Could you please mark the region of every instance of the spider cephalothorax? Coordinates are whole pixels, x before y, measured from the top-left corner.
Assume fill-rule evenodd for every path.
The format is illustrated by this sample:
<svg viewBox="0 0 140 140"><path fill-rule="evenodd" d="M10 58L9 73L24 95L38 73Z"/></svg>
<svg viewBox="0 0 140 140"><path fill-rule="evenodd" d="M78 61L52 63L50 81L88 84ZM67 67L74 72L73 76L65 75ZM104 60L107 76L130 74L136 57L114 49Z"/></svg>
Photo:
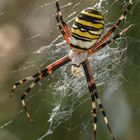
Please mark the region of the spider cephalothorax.
<svg viewBox="0 0 140 140"><path fill-rule="evenodd" d="M88 59L88 55L91 55L95 53L101 49L115 41L115 40L123 35L131 26L131 25L112 37L111 39L108 39L113 32L117 29L121 22L122 21L123 21L131 7L132 3L132 0L129 0L128 4L125 7L121 15L114 25L110 28L108 32L99 40L100 37L102 33L104 26L104 20L103 16L100 11L95 10L92 8L87 8L85 9L76 17L70 32L67 25L62 16L59 5L58 0L56 0L56 16L57 24L63 36L67 43L70 47L71 50L69 54L61 58L55 62L47 66L43 69L31 76L29 76L23 79L16 82L12 89L12 92L11 97L12 97L17 86L22 84L26 82L32 81L28 88L27 89L23 94L21 97L21 102L25 111L27 117L32 123L32 118L27 110L24 98L25 98L38 81L49 75L54 71L64 65L70 62L78 66L81 64L84 70L84 73L87 81L89 92L91 93L92 107L93 127L94 139L96 140L97 118L97 110L99 107L99 111L103 114L104 121L113 139L114 140L116 140L115 139L112 133L104 108L98 94L97 90Z"/></svg>

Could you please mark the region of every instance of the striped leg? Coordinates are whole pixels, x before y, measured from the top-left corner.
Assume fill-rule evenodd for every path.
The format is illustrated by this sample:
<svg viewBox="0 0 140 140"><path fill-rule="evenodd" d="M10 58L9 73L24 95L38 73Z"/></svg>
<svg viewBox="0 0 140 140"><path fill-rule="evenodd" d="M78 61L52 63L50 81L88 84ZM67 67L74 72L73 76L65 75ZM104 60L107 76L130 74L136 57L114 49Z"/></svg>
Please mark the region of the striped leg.
<svg viewBox="0 0 140 140"><path fill-rule="evenodd" d="M35 79L44 73L48 74L49 72L51 73L52 70L53 71L63 65L69 62L70 60L69 56L67 55L57 61L53 63L48 66L47 66L43 69L32 76L30 76L16 82L12 88L11 97L12 97L17 86L23 84L23 83L35 80ZM50 72L50 69L51 67L51 71Z"/></svg>
<svg viewBox="0 0 140 140"><path fill-rule="evenodd" d="M96 136L97 124L97 112L96 108L95 95L93 94L91 94L92 104L92 108L93 122L93 130L94 136L94 140L96 140Z"/></svg>
<svg viewBox="0 0 140 140"><path fill-rule="evenodd" d="M16 82L12 88L11 95L10 94L11 98L14 94L14 92L17 86L25 83L31 81L35 80L35 78L39 76L42 72L41 70L40 72L38 72L35 74L31 76L25 78Z"/></svg>
<svg viewBox="0 0 140 140"><path fill-rule="evenodd" d="M123 30L119 33L117 34L111 39L103 43L99 46L95 48L94 47L93 53L97 52L98 51L108 45L112 43L117 39L124 35L124 32L125 34L132 25L131 25L129 26Z"/></svg>
<svg viewBox="0 0 140 140"><path fill-rule="evenodd" d="M57 9L56 14L56 18L57 24L59 28L59 29L61 32L64 38L69 45L70 45L70 41L69 38L71 35L67 25L63 19L59 5L59 0L56 0L56 7Z"/></svg>
<svg viewBox="0 0 140 140"><path fill-rule="evenodd" d="M64 20L61 12L59 4L59 0L56 0L56 5L57 11L57 15L60 20L60 21L62 24L64 29L68 36L69 38L71 35L71 34L69 30L68 26Z"/></svg>
<svg viewBox="0 0 140 140"><path fill-rule="evenodd" d="M44 77L51 74L52 72L64 65L71 61L69 57L69 55L67 55L62 58L51 64L47 66L42 70L40 70L42 71L35 74L36 75L36 79L35 77L34 80L29 86L22 96L21 97L21 102L25 111L27 118L32 122L31 116L30 115L28 111L27 110L26 105L24 99L35 85L36 85L36 83L42 79ZM14 87L17 85L12 86Z"/></svg>
<svg viewBox="0 0 140 140"><path fill-rule="evenodd" d="M108 121L105 110L104 109L98 94L95 83L94 78L93 78L90 66L88 61L87 59L82 63L84 70L85 74L88 85L89 90L91 94L92 104L92 109L94 110L96 106L95 105L95 100L93 99L96 99L97 103L102 114L103 115L105 124L106 124L109 131L113 139L114 140L115 140L114 136L113 135ZM94 133L94 139L96 139L96 124L94 124L95 129L93 129ZM96 112L94 115L94 112L93 112L93 116L95 116L95 114L97 114ZM96 120L97 122L97 119Z"/></svg>
<svg viewBox="0 0 140 140"><path fill-rule="evenodd" d="M21 97L21 102L24 109L26 115L30 122L32 122L33 121L30 114L27 110L26 104L24 99L35 85L36 85L36 83L42 79L45 74L46 73L44 73L40 75L34 80L35 81L31 83L27 89L23 94Z"/></svg>
<svg viewBox="0 0 140 140"><path fill-rule="evenodd" d="M110 37L110 36L119 26L121 22L125 19L126 15L130 9L132 4L132 0L129 0L128 4L127 5L124 9L121 15L117 21L105 35L105 36L102 37L100 41L95 44L89 51L89 52L87 53L92 54L94 53L94 49L103 43L106 39Z"/></svg>

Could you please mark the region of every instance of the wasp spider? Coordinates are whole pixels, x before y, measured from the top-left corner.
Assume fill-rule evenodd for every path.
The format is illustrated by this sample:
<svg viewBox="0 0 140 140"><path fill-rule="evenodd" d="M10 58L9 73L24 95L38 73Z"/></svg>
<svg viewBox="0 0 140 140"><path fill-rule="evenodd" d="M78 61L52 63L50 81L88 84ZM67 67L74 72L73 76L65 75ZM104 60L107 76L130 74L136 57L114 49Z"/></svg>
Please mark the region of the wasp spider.
<svg viewBox="0 0 140 140"><path fill-rule="evenodd" d="M98 107L100 112L102 113L104 121L113 139L114 140L115 140L107 118L106 113L103 106L96 88L95 81L92 73L91 70L88 58L88 56L93 54L95 53L106 46L114 42L116 39L121 37L121 36L131 27L129 26L109 39L110 35L117 29L126 16L126 15L130 9L132 4L132 0L129 0L122 13L118 20L116 22L109 30L101 39L99 39L103 31L104 27L104 18L101 12L96 10L92 7L85 8L85 9L81 11L79 15L75 18L75 19L70 31L61 13L58 0L56 0L56 18L58 27L67 43L70 47L70 53L67 55L61 58L55 62L47 66L43 69L34 74L16 82L14 85L12 89L11 97L12 97L17 86L22 84L26 82L32 81L32 82L27 89L23 94L21 97L21 102L25 111L25 113L28 119L32 122L32 118L27 110L26 105L24 100L31 90L36 84L38 82L41 80L45 77L51 74L57 69L70 62L71 62L72 65L78 65L76 66L82 65L83 67L88 86L89 91L91 96L92 104L93 129L93 138L96 140L97 117L97 105Z"/></svg>

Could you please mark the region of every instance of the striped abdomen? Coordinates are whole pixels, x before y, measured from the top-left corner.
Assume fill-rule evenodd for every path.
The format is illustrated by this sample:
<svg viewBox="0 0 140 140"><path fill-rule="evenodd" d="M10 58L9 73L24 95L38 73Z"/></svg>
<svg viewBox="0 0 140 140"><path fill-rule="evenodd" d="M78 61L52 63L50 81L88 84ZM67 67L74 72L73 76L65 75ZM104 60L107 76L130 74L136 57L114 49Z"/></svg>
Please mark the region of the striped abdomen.
<svg viewBox="0 0 140 140"><path fill-rule="evenodd" d="M95 10L91 7L90 7L81 11L81 13L76 17L71 29L71 46L76 49L85 50L87 50L91 48L97 41L100 37L103 31L104 25L104 18L101 12Z"/></svg>

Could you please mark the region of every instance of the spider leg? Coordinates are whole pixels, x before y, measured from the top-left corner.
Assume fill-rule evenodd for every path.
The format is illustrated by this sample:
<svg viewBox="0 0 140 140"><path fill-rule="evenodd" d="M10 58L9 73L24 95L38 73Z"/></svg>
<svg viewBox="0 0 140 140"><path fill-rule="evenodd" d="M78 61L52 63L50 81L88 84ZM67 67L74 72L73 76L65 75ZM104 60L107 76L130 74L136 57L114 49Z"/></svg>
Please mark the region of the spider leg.
<svg viewBox="0 0 140 140"><path fill-rule="evenodd" d="M16 82L12 88L11 97L12 97L17 86L23 84L23 83L35 80L35 78L36 78L43 74L44 73L46 73L46 75L50 73L52 72L50 71L53 71L65 64L69 62L70 61L71 61L68 55L67 55L62 58L51 64L47 66L43 69L32 76L29 76L23 79Z"/></svg>
<svg viewBox="0 0 140 140"><path fill-rule="evenodd" d="M26 115L30 122L32 122L32 120L31 116L27 110L26 104L24 98L28 95L31 90L36 84L38 82L45 77L51 74L52 74L52 72L64 65L71 61L69 57L69 55L67 55L62 58L49 65L42 70L40 74L38 73L39 74L37 78L31 83L27 89L23 94L21 97L21 102L24 109Z"/></svg>
<svg viewBox="0 0 140 140"><path fill-rule="evenodd" d="M88 61L87 59L82 63L84 70L85 74L88 85L89 90L91 94L92 104L92 109L95 110L95 108L96 108L94 99L96 99L97 103L102 114L104 119L104 121L113 139L114 140L115 140L114 135L113 137L112 131L109 124L108 119L106 115L106 113L103 106L98 94L95 83L94 78L93 78L90 66ZM96 119L94 126L95 129L93 129L94 133L94 139L96 139L96 123L97 119ZM93 112L93 116L95 116L95 114L98 114L96 113L94 114L94 110Z"/></svg>
<svg viewBox="0 0 140 140"><path fill-rule="evenodd" d="M23 94L21 97L21 102L24 109L26 115L30 122L32 122L33 121L30 114L27 110L26 104L24 99L28 94L30 91L35 85L35 84L43 78L43 75L42 74L34 80L35 81L31 83L27 89Z"/></svg>
<svg viewBox="0 0 140 140"><path fill-rule="evenodd" d="M56 9L57 7L56 15L56 19L58 27L62 34L64 38L70 47L70 42L69 38L71 35L67 25L63 19L59 5L59 0L56 0Z"/></svg>
<svg viewBox="0 0 140 140"><path fill-rule="evenodd" d="M94 140L96 140L96 136L97 124L97 112L96 108L95 95L93 94L91 94L92 104L92 109L93 123L93 130L94 136Z"/></svg>
<svg viewBox="0 0 140 140"><path fill-rule="evenodd" d="M99 45L103 43L106 39L110 37L110 36L119 26L121 22L125 19L126 15L130 9L132 4L132 0L129 0L128 4L126 6L123 11L121 15L117 21L111 28L101 39L101 40L94 45L93 46L89 51L89 54L93 54L94 52L94 48L98 47Z"/></svg>
<svg viewBox="0 0 140 140"><path fill-rule="evenodd" d="M68 36L69 38L71 35L71 34L69 30L68 26L64 20L61 12L59 4L59 0L56 0L56 6L57 10L56 15L58 19L60 19L61 24L62 23L64 29Z"/></svg>
<svg viewBox="0 0 140 140"><path fill-rule="evenodd" d="M59 28L59 29L61 32L64 38L70 47L70 41L66 33L63 29L63 27L62 27L60 22L59 21L57 16L56 15L57 24Z"/></svg>
<svg viewBox="0 0 140 140"><path fill-rule="evenodd" d="M12 88L11 95L10 96L12 97L17 86L25 83L29 81L33 81L35 78L39 76L41 72L39 72L31 76L29 76L16 82Z"/></svg>
<svg viewBox="0 0 140 140"><path fill-rule="evenodd" d="M111 39L103 43L99 46L95 48L94 47L93 53L97 52L98 51L108 45L112 43L117 39L124 35L132 25L129 26L123 30L119 33L117 34Z"/></svg>

